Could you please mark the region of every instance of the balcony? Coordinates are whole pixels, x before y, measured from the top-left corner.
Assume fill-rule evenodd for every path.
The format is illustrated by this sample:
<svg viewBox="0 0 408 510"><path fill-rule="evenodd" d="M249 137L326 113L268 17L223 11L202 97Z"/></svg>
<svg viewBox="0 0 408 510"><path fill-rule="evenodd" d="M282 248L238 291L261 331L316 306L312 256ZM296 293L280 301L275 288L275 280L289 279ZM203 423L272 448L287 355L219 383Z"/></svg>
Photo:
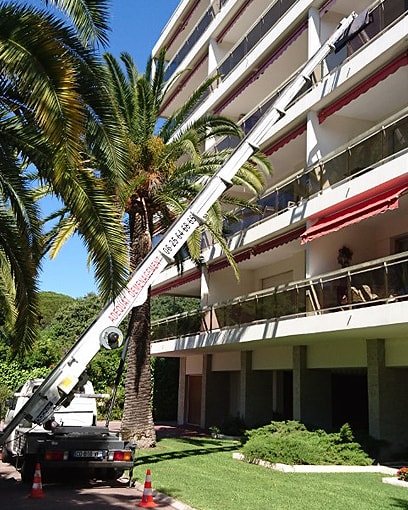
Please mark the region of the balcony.
<svg viewBox="0 0 408 510"><path fill-rule="evenodd" d="M323 314L327 314L369 306L373 307L384 304L408 300L408 251L399 254L375 260L318 276L305 280L290 283L225 302L212 305L198 310L152 322L151 338L153 342L203 333L207 333L226 328L234 328L276 319L284 320Z"/></svg>
<svg viewBox="0 0 408 510"><path fill-rule="evenodd" d="M346 180L352 179L397 156L408 150L408 111L405 110L395 118L391 118L386 122L364 134L333 154L329 155L317 164L311 167L279 184L270 192L257 201L259 212L245 209L237 213L238 221L226 227L227 236L231 236L244 229L248 228L265 219L283 212L301 201L306 200L328 188L335 186Z"/></svg>
<svg viewBox="0 0 408 510"><path fill-rule="evenodd" d="M391 0L385 0L370 11L370 16L371 22L364 30L348 41L344 48L337 53L331 53L326 59L327 67L325 71L322 63L322 69L320 74L322 78L330 72L337 66L341 64L400 18L408 13L403 1L391 2ZM240 124L243 131L246 135L253 128L274 102L278 99L282 92L298 74L303 67L303 66L289 77L261 104L253 111L244 117ZM235 138L226 138L217 143L217 149L220 150L230 147L236 147L240 141ZM296 96L288 107L292 106L300 98L313 87L311 83L306 83L304 87ZM239 63L238 58L232 59L232 56L227 58L226 62L231 58L234 63L235 68ZM221 72L223 64L219 66L219 72Z"/></svg>
<svg viewBox="0 0 408 510"><path fill-rule="evenodd" d="M280 214L295 206L299 203L307 200L321 193L326 189L355 178L392 159L408 152L408 109L405 110L383 122L378 126L362 134L345 146L330 154L317 164L298 173L281 182L256 202L258 209L243 209L235 213L237 220L224 226L224 233L226 237L230 237L242 231ZM213 242L204 235L202 239L202 249L209 248ZM155 235L160 235L161 231L157 231Z"/></svg>
<svg viewBox="0 0 408 510"><path fill-rule="evenodd" d="M269 10L262 16L258 22L242 39L232 50L224 60L218 65L218 72L224 80L245 58L296 2L296 0L279 0L273 4ZM366 44L394 22L407 11L406 3L402 0L384 0L378 6L376 1L370 13L370 24L356 36L348 42L341 56L343 61ZM331 71L334 66L339 64L339 57L331 55L327 59L328 70ZM335 65L330 65L331 60L335 61Z"/></svg>
<svg viewBox="0 0 408 510"><path fill-rule="evenodd" d="M165 74L165 81L169 80L175 71L179 66L184 59L188 54L199 39L204 33L213 20L216 14L214 10L213 6L210 6L201 18L200 20L188 37L184 44L171 61L168 65ZM222 7L226 2L220 6Z"/></svg>
<svg viewBox="0 0 408 510"><path fill-rule="evenodd" d="M371 23L362 31L349 40L345 46L337 52L329 55L321 65L321 69L315 71L315 81L322 79L358 51L403 17L408 11L404 0L383 0L378 6L378 0L373 4L370 13ZM266 70L299 35L300 26L277 52L276 47L270 48L274 52L258 65L256 70L242 83L237 84L235 89L231 92L231 99L226 98L224 102L216 111L234 117L234 113L227 108L231 100L235 98L262 74L264 74ZM245 58L259 40L253 40L247 33L243 38L219 65L217 70L224 80ZM282 83L266 101L243 119L241 125L246 135L274 101L282 92ZM226 139L219 142L218 148L235 147L239 140ZM306 84L303 90L299 92L290 105L292 105L309 90L313 88L311 84ZM272 17L264 15L268 18L269 25L264 21L262 30L266 34L279 19L272 23ZM282 2L281 10L283 15L293 5L293 0ZM285 85L289 83L297 75L296 71L286 80ZM197 111L199 105L192 110L191 115ZM271 13L276 7L278 2L271 7ZM258 24L252 29L256 32Z"/></svg>
<svg viewBox="0 0 408 510"><path fill-rule="evenodd" d="M228 55L218 66L218 72L224 79L252 50L266 35L293 5L298 0L277 0L271 7L259 20L257 23L242 39Z"/></svg>

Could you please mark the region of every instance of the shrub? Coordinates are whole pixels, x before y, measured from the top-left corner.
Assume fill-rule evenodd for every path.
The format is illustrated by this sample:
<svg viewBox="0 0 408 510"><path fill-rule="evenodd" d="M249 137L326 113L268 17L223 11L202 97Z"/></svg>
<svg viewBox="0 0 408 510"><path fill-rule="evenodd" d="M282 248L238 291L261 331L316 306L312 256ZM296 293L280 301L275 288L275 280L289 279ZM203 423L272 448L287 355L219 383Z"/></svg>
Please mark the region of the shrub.
<svg viewBox="0 0 408 510"><path fill-rule="evenodd" d="M323 430L308 431L304 424L295 421L286 421L282 422L272 422L264 427L246 432L248 440L242 448L242 452L249 461L260 459L274 463L297 464L330 464L353 465L369 465L373 462L354 439L350 426L345 423L338 433L327 433Z"/></svg>
<svg viewBox="0 0 408 510"><path fill-rule="evenodd" d="M229 416L224 419L220 425L220 429L221 433L230 436L243 436L245 432L246 426L244 420L238 415L236 416Z"/></svg>

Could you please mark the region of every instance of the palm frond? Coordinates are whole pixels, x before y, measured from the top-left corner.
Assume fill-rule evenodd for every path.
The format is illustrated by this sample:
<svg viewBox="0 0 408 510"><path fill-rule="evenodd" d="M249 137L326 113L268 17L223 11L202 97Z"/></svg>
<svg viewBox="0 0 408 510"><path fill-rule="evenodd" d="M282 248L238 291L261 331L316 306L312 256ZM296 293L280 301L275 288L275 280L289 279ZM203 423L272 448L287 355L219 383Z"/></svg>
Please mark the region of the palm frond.
<svg viewBox="0 0 408 510"><path fill-rule="evenodd" d="M43 0L46 5L54 5L65 14L76 28L79 37L85 45L99 43L105 46L108 44L108 40L109 26L108 22L109 16L109 0Z"/></svg>
<svg viewBox="0 0 408 510"><path fill-rule="evenodd" d="M165 49L161 49L158 56L155 60L155 68L153 77L152 75L152 63L150 59L146 67L145 78L151 85L151 89L152 95L155 100L155 109L158 115L164 98L165 84L166 59L165 55L166 55Z"/></svg>
<svg viewBox="0 0 408 510"><path fill-rule="evenodd" d="M50 247L49 252L50 259L54 259L58 254L65 243L76 233L77 229L77 222L71 217L66 218L62 218L60 222L56 226L49 234L49 243Z"/></svg>
<svg viewBox="0 0 408 510"><path fill-rule="evenodd" d="M70 179L69 190L65 187L58 188L54 187L54 191L63 201L69 209L77 226L78 231L90 254L90 259L95 269L95 279L101 291L102 298L106 300L113 299L125 285L128 275L128 257L124 230L120 220L119 212L114 201L107 196L103 188L103 183L94 177L91 171L83 170L77 173L76 179Z"/></svg>
<svg viewBox="0 0 408 510"><path fill-rule="evenodd" d="M105 53L104 57L107 67L107 78L110 82L109 90L114 94L113 98L116 104L118 109L117 113L123 120L128 130L132 125L133 112L132 101L132 95L133 89L127 81L127 77L123 71L119 63L111 53ZM127 62L128 57L125 53L121 55L123 61Z"/></svg>
<svg viewBox="0 0 408 510"><path fill-rule="evenodd" d="M160 129L159 133L165 142L169 141L183 125L185 124L188 117L193 109L208 91L208 90L211 85L219 77L215 76L207 79L193 92L187 101L168 118ZM165 88L164 92L164 96L166 92Z"/></svg>
<svg viewBox="0 0 408 510"><path fill-rule="evenodd" d="M240 139L243 137L243 133L240 127L235 122L228 118L223 116L215 116L210 114L206 114L197 119L193 122L189 123L186 127L180 130L181 134L185 130L193 130L197 132L199 136L199 142L201 143L213 137L221 137L228 136Z"/></svg>
<svg viewBox="0 0 408 510"><path fill-rule="evenodd" d="M22 352L30 348L36 337L38 310L36 277L37 279L37 265L31 256L29 241L26 237L22 236L10 210L0 208L0 253L2 280L6 282L8 297L3 292L3 299L11 298L8 308L8 317L13 319L8 325L11 333L11 340L14 350Z"/></svg>
<svg viewBox="0 0 408 510"><path fill-rule="evenodd" d="M78 54L87 59L91 56L75 39L74 34L58 20L54 16L41 14L39 11L25 7L20 8L13 5L0 8L0 16L2 20L0 50L0 60L2 64L2 75L4 80L14 84L14 93L20 104L20 112L25 111L32 116L38 127L46 136L57 162L65 161L65 166L72 166L77 163L80 150L80 141L86 116L79 93L78 80ZM62 60L65 65L61 65Z"/></svg>

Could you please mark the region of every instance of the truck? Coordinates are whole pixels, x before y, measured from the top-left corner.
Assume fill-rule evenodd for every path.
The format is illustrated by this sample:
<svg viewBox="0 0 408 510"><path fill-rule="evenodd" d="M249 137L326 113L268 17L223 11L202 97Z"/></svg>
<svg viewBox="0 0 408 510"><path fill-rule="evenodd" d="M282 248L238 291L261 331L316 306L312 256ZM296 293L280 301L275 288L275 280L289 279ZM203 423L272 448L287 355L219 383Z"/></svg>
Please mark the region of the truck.
<svg viewBox="0 0 408 510"><path fill-rule="evenodd" d="M162 271L174 260L176 254L195 230L206 221L206 214L223 192L233 185L233 178L238 171L273 133L272 127L286 115L286 110L295 97L302 92L304 85L312 81L314 71L331 52L340 48L345 41L364 27L361 18L368 19L365 12L357 16L354 12L341 21L335 31L307 62L281 93L277 99L232 152L229 157L205 184L198 194L175 221L132 274L128 282L116 298L106 305L98 317L81 336L45 379L37 385L33 384L27 396L17 397L22 399L11 414L0 436L0 443L6 447L6 459L9 452L7 445L16 441L23 445L14 450L10 447L10 453L21 459L24 478L31 476L34 461L40 455L44 462L50 462L45 454L60 456L71 450L67 460L55 460L61 463L68 462L75 467L82 463L92 469L118 469L115 475L128 465L126 459L110 461L110 456L118 452L123 456L130 446L118 439L113 450L108 446L113 439L108 430L100 431L95 426L81 425L74 430L65 424L52 428L60 406L69 406L79 388L88 364L101 348L112 349L122 347L123 335L119 326L133 308L146 302L149 288ZM77 446L70 450L67 443L76 435ZM39 425L37 437L33 432Z"/></svg>
<svg viewBox="0 0 408 510"><path fill-rule="evenodd" d="M107 426L97 426L97 398L109 398L109 394L95 394L91 380L80 382L72 393L70 401L54 410L52 417L41 425L33 423L26 415L10 434L2 449L2 460L13 464L20 471L23 482L32 482L35 465L40 462L43 477L47 479L62 472L71 472L80 477L93 478L104 480L114 480L122 476L125 470L131 470L133 463L134 444L122 440L119 432L110 431ZM43 384L43 379L33 379L25 382L7 403L7 409L4 422L6 427L39 387Z"/></svg>

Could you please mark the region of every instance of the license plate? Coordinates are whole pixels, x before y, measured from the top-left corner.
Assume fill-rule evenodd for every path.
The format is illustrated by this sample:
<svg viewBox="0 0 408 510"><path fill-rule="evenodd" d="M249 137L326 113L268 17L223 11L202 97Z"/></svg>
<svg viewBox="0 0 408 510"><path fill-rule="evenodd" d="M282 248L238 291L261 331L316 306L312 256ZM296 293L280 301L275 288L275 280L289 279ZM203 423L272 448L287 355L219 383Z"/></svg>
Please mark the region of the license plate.
<svg viewBox="0 0 408 510"><path fill-rule="evenodd" d="M100 459L98 458L103 458L103 452L99 450L97 451L92 451L88 450L80 451L79 450L73 452L73 457L76 458L95 458Z"/></svg>

